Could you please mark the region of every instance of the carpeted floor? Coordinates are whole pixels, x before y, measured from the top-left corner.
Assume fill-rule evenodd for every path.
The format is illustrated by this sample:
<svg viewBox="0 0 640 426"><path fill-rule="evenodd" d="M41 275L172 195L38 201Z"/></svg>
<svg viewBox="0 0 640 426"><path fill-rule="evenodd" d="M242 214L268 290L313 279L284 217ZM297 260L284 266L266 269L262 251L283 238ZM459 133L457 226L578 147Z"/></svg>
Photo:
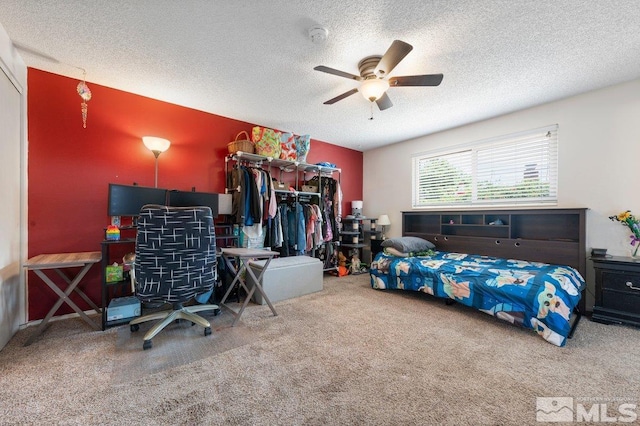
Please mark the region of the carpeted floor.
<svg viewBox="0 0 640 426"><path fill-rule="evenodd" d="M81 319L57 320L32 346L22 346L34 329L21 330L0 353L0 424L123 424L351 425L465 425L511 425L536 424L537 397L569 397L588 408L594 403L606 404L610 416L621 416L616 410L621 403L640 404L640 330L622 326L607 326L583 319L573 339L563 349L551 345L529 330L521 329L460 305L446 306L443 301L419 294L371 290L367 274L340 278L325 276L324 291L275 304L279 315L274 317L267 306L250 305L237 326L230 328L230 313L211 318L213 334L204 338L201 328L179 324L155 337L152 350L142 351L142 325L139 333L130 333L127 326L92 332Z"/></svg>
<svg viewBox="0 0 640 426"><path fill-rule="evenodd" d="M114 371L114 382L119 383L142 379L146 375L163 371L209 357L251 343L253 333L241 322L234 327L230 327L234 317L228 310L222 310L218 317L206 312L198 313L209 320L212 325L212 335L205 338L203 328L195 326L183 321L168 328L153 339L153 350L141 350L144 333L155 323L151 322L141 325L137 334L132 334L128 326L117 327L116 357L122 361Z"/></svg>

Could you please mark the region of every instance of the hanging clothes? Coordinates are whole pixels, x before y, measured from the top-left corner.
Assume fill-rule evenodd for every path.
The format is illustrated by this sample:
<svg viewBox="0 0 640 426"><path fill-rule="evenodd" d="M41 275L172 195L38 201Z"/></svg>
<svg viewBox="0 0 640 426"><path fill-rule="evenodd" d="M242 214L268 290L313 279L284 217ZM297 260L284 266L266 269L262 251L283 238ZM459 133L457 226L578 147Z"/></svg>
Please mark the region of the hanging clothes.
<svg viewBox="0 0 640 426"><path fill-rule="evenodd" d="M334 210L335 220L337 223L341 222L342 216L342 204L343 196L340 184L341 183L333 179L335 187L334 202Z"/></svg>
<svg viewBox="0 0 640 426"><path fill-rule="evenodd" d="M312 205L305 205L305 218L306 244L305 248L307 252L311 252L315 247L314 238L316 221L315 212L312 207Z"/></svg>
<svg viewBox="0 0 640 426"><path fill-rule="evenodd" d="M262 247L263 243L258 244L257 242L263 241L262 216L262 205L260 196L262 187L261 173L258 169L252 168L245 168L249 181L246 186L249 188L249 202L246 203L247 213L245 221L245 225L242 230L248 239L259 247Z"/></svg>
<svg viewBox="0 0 640 426"><path fill-rule="evenodd" d="M333 198L332 194L333 186L333 182L327 181L322 187L323 191L322 195L324 228L324 241L332 241L336 238L338 238L338 233L337 226L334 226L335 218L333 206Z"/></svg>
<svg viewBox="0 0 640 426"><path fill-rule="evenodd" d="M295 212L295 219L296 229L295 240L296 244L295 247L297 255L302 255L305 253L306 243L306 225L303 206L298 202L294 202Z"/></svg>
<svg viewBox="0 0 640 426"><path fill-rule="evenodd" d="M245 216L245 197L244 186L245 188L244 172L241 167L236 165L228 172L227 179L227 186L232 192L232 210L231 214L232 222L236 224L243 224Z"/></svg>
<svg viewBox="0 0 640 426"><path fill-rule="evenodd" d="M327 243L339 240L338 223L342 215L342 193L339 183L329 175L313 176L310 182L317 181L319 195L304 193L277 191L272 176L263 163L241 159L227 174L227 189L232 195L232 222L241 225L242 233L250 243L262 242L264 246L280 252L280 256L286 256L308 254L316 256L326 251ZM268 168L273 167L269 161Z"/></svg>
<svg viewBox="0 0 640 426"><path fill-rule="evenodd" d="M261 202L259 190L252 170L246 167L243 167L245 175L245 195L246 199L245 204L245 225L251 226L255 223L261 221Z"/></svg>
<svg viewBox="0 0 640 426"><path fill-rule="evenodd" d="M312 207L314 210L315 223L313 240L314 242L314 248L319 248L322 244L324 240L322 233L322 228L323 224L322 213L320 208L317 204L313 204Z"/></svg>
<svg viewBox="0 0 640 426"><path fill-rule="evenodd" d="M289 216L290 206L286 204L282 204L280 207L281 218L283 233L283 242L282 247L284 252L283 255L288 257L291 253L291 250L292 246L289 241Z"/></svg>
<svg viewBox="0 0 640 426"><path fill-rule="evenodd" d="M268 213L269 218L275 218L278 210L278 202L276 197L275 188L273 184L273 180L270 173L266 171L266 178L268 185L269 204Z"/></svg>
<svg viewBox="0 0 640 426"><path fill-rule="evenodd" d="M309 181L315 183L320 189L320 205L322 212L323 225L322 225L324 241L335 241L339 240L338 224L341 220L342 216L342 191L339 182L332 177L322 176L315 176Z"/></svg>

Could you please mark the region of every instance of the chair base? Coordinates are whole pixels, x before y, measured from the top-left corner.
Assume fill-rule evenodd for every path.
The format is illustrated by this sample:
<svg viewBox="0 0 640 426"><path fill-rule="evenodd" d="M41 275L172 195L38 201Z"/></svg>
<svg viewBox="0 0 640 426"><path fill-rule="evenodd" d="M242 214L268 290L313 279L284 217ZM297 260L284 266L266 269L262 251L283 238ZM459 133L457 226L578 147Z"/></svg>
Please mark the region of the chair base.
<svg viewBox="0 0 640 426"><path fill-rule="evenodd" d="M211 310L220 310L219 305L205 304L203 305L194 305L185 307L178 304L174 309L155 312L133 319L129 324L132 332L137 331L139 327L139 324L154 320L160 320L145 334L144 338L143 349L149 349L152 345L151 340L167 326L175 320L184 319L190 321L195 324L199 324L205 328L205 336L211 334L211 327L209 321L202 317L196 314L196 312Z"/></svg>

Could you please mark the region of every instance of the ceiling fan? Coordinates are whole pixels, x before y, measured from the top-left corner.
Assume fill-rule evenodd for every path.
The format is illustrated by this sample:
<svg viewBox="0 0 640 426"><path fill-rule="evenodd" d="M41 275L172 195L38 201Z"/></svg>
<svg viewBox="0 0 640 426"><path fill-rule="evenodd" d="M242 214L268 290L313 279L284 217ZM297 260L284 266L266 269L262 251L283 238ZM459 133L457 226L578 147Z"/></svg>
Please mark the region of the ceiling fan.
<svg viewBox="0 0 640 426"><path fill-rule="evenodd" d="M376 55L363 58L358 64L360 75L356 75L324 66L315 66L315 70L355 80L361 82L360 89L354 88L323 103L327 105L331 105L360 91L365 98L376 103L381 111L394 106L386 92L389 87L414 86L438 86L443 78L443 74L437 74L406 76L386 77L413 48L410 44L395 39L383 56Z"/></svg>

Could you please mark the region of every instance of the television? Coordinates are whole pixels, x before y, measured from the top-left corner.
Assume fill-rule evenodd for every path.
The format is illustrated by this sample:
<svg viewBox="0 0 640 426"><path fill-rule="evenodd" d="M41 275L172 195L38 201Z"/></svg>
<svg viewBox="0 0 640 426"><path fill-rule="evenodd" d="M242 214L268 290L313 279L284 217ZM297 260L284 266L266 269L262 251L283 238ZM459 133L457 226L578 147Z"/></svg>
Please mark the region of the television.
<svg viewBox="0 0 640 426"><path fill-rule="evenodd" d="M108 195L108 216L138 216L142 207L147 204L151 204L166 205L167 201L167 189L145 187L134 185L123 185L110 183Z"/></svg>
<svg viewBox="0 0 640 426"><path fill-rule="evenodd" d="M168 200L168 205L178 207L206 206L210 207L214 216L217 216L218 212L218 200L220 194L190 191L183 191L174 190L169 191Z"/></svg>

